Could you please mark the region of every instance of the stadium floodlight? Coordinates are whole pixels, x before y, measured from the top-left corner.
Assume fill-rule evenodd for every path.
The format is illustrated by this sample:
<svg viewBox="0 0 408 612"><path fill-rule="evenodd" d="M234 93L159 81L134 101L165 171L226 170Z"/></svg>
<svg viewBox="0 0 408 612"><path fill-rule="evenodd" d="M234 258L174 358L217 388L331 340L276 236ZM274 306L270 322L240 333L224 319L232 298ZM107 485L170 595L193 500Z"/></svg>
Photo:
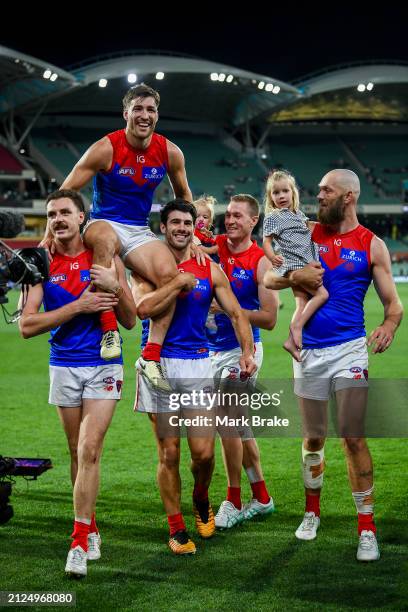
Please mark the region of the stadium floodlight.
<svg viewBox="0 0 408 612"><path fill-rule="evenodd" d="M365 84L361 83L357 86L357 90L360 92L364 92L366 89L366 88Z"/></svg>
<svg viewBox="0 0 408 612"><path fill-rule="evenodd" d="M50 78L51 79L49 80L53 82L57 80L58 76L58 74L57 73L53 73Z"/></svg>
<svg viewBox="0 0 408 612"><path fill-rule="evenodd" d="M263 88L264 90L265 85L264 81L260 81L258 84L258 89L262 90Z"/></svg>
<svg viewBox="0 0 408 612"><path fill-rule="evenodd" d="M23 148L22 147L19 151L20 154L25 154L25 149Z"/></svg>
<svg viewBox="0 0 408 612"><path fill-rule="evenodd" d="M100 88L104 88L106 87L108 83L107 79L103 78L100 79L98 84Z"/></svg>
<svg viewBox="0 0 408 612"><path fill-rule="evenodd" d="M276 95L277 94L279 93L281 88L279 88L281 87L277 85L273 87L272 93Z"/></svg>
<svg viewBox="0 0 408 612"><path fill-rule="evenodd" d="M137 75L134 73L130 73L129 75L128 73L127 79L130 84L136 83L137 79Z"/></svg>
<svg viewBox="0 0 408 612"><path fill-rule="evenodd" d="M233 75L231 75L231 74L227 76L226 81L227 83L231 83L232 82L234 78Z"/></svg>
<svg viewBox="0 0 408 612"><path fill-rule="evenodd" d="M44 79L48 79L50 78L52 74L51 70L48 69L44 71L43 76Z"/></svg>
<svg viewBox="0 0 408 612"><path fill-rule="evenodd" d="M273 91L273 84L271 83L267 83L265 87L265 91L269 92Z"/></svg>
<svg viewBox="0 0 408 612"><path fill-rule="evenodd" d="M158 80L163 80L165 75L164 72L160 71L156 73L155 78Z"/></svg>
<svg viewBox="0 0 408 612"><path fill-rule="evenodd" d="M374 84L371 82L369 82L366 87L368 91L372 91L373 87L374 89Z"/></svg>
<svg viewBox="0 0 408 612"><path fill-rule="evenodd" d="M218 81L218 73L211 73L210 78L213 81Z"/></svg>
<svg viewBox="0 0 408 612"><path fill-rule="evenodd" d="M226 78L226 75L224 73L220 73L218 77L218 79L220 82L224 82Z"/></svg>

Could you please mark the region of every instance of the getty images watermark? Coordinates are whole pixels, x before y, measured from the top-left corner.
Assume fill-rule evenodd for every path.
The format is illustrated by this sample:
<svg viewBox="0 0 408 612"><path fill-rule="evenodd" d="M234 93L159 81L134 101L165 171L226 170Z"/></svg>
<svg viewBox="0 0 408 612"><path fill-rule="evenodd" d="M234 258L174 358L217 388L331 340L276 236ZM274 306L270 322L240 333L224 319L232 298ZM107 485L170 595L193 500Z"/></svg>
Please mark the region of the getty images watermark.
<svg viewBox="0 0 408 612"><path fill-rule="evenodd" d="M201 389L200 391L194 390L182 393L170 393L169 398L169 410L177 412L186 408L195 410L218 411L219 413L212 416L203 414L192 416L187 416L178 414L170 415L168 421L170 426L203 427L289 427L289 419L281 417L275 414L264 418L258 414L247 415L248 410L256 411L273 407L278 408L281 404L281 395L283 391L273 393L261 392L230 392L221 390L211 391Z"/></svg>

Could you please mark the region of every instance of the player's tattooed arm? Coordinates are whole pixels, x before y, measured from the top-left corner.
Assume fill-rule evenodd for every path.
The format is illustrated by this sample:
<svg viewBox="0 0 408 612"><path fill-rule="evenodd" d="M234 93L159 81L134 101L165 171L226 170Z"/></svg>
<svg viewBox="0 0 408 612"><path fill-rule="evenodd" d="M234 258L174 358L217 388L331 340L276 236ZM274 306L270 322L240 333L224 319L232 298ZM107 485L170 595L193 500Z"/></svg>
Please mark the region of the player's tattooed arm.
<svg viewBox="0 0 408 612"><path fill-rule="evenodd" d="M396 331L403 317L403 308L396 289L392 274L390 256L385 243L377 237L374 237L371 243L371 256L373 280L375 288L384 308L384 321L370 334L367 344L372 347L372 353L382 353L391 345Z"/></svg>
<svg viewBox="0 0 408 612"><path fill-rule="evenodd" d="M189 187L186 173L184 156L181 150L173 143L171 141L167 141L169 164L168 177L172 187L175 196L191 202L193 200L191 191Z"/></svg>

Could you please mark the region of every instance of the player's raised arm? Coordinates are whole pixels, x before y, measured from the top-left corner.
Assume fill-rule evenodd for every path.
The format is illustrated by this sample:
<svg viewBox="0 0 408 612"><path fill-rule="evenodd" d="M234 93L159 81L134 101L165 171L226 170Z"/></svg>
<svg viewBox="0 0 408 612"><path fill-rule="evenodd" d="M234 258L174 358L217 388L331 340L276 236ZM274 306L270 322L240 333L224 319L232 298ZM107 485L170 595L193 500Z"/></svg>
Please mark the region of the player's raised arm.
<svg viewBox="0 0 408 612"><path fill-rule="evenodd" d="M372 346L372 353L382 353L391 345L396 331L403 317L403 308L395 287L395 283L392 276L390 256L385 244L380 238L374 237L371 243L371 256L373 280L376 291L384 307L384 321L370 334L367 345Z"/></svg>
<svg viewBox="0 0 408 612"><path fill-rule="evenodd" d="M211 263L211 269L214 292L217 301L221 307L231 320L236 335L241 347L242 352L241 371L250 377L256 370L256 365L253 357L254 353L254 348L252 330L248 318L245 313L241 308L237 299L233 293L229 281L218 265Z"/></svg>
<svg viewBox="0 0 408 612"><path fill-rule="evenodd" d="M77 163L61 185L61 189L72 189L77 191L84 187L99 171L109 170L112 163L113 150L111 142L108 137L105 137L91 145Z"/></svg>
<svg viewBox="0 0 408 612"><path fill-rule="evenodd" d="M188 184L186 173L184 156L181 150L173 143L167 140L168 150L169 164L168 177L174 192L175 196L191 202L193 200L191 191Z"/></svg>

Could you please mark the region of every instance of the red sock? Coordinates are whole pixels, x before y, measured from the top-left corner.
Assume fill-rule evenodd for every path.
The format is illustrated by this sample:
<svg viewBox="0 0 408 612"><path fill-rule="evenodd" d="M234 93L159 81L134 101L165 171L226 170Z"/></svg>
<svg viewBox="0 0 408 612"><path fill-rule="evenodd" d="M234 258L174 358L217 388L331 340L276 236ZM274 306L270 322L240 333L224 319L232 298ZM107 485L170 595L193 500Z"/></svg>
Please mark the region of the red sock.
<svg viewBox="0 0 408 612"><path fill-rule="evenodd" d="M316 517L320 517L320 490L317 495L306 494L306 501L305 512L314 512Z"/></svg>
<svg viewBox="0 0 408 612"><path fill-rule="evenodd" d="M251 490L252 488L253 497L257 499L260 503L265 504L269 503L270 500L270 496L266 488L265 482L264 480L256 482L252 483L251 484Z"/></svg>
<svg viewBox="0 0 408 612"><path fill-rule="evenodd" d="M113 310L111 310L100 313L100 322L103 333L110 331L117 331L118 329L117 321L116 316Z"/></svg>
<svg viewBox="0 0 408 612"><path fill-rule="evenodd" d="M95 513L93 513L91 517L91 523L89 527L89 533L100 533L96 524L96 520Z"/></svg>
<svg viewBox="0 0 408 612"><path fill-rule="evenodd" d="M242 506L241 501L241 487L232 487L228 486L227 495L227 501L230 501L237 509L241 509Z"/></svg>
<svg viewBox="0 0 408 612"><path fill-rule="evenodd" d="M373 513L365 514L358 513L358 532L360 536L363 530L372 531L375 535L376 533L376 527L374 521Z"/></svg>
<svg viewBox="0 0 408 612"><path fill-rule="evenodd" d="M71 538L73 538L73 541L70 548L75 548L78 544L86 553L88 549L88 541L89 525L75 520L74 523L74 529L72 535L71 533Z"/></svg>
<svg viewBox="0 0 408 612"><path fill-rule="evenodd" d="M168 522L170 531L170 536L173 536L177 531L184 530L186 529L182 513L181 512L174 515L168 516L167 517Z"/></svg>
<svg viewBox="0 0 408 612"><path fill-rule="evenodd" d="M195 484L193 492L193 500L200 501L207 501L208 499L208 489L206 486L199 484Z"/></svg>
<svg viewBox="0 0 408 612"><path fill-rule="evenodd" d="M147 342L142 352L142 357L146 360L150 360L158 362L160 361L160 356L162 345L156 343L148 342Z"/></svg>

